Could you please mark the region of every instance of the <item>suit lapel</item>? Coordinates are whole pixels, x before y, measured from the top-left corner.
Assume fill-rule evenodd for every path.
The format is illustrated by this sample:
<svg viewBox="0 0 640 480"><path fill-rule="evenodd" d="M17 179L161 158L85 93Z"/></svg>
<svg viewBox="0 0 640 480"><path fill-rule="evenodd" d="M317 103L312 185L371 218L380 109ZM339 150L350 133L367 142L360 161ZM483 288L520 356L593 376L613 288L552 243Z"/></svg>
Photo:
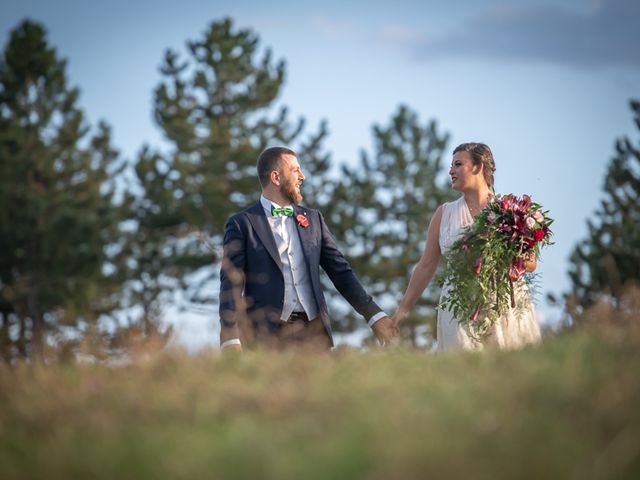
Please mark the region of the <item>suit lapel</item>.
<svg viewBox="0 0 640 480"><path fill-rule="evenodd" d="M283 268L272 231L265 214L261 203L258 200L257 204L248 210L248 217L251 224L256 233L270 255L281 270Z"/></svg>

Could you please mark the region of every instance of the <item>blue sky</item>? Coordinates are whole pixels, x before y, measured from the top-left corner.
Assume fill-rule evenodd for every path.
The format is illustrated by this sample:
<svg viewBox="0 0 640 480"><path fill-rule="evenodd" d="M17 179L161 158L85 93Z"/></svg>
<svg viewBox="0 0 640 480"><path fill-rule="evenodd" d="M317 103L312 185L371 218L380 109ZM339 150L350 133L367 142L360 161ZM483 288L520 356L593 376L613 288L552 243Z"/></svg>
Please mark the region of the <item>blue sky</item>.
<svg viewBox="0 0 640 480"><path fill-rule="evenodd" d="M603 178L617 138L626 134L638 139L628 105L629 98L640 98L640 4L637 0L497 1L440 1L350 2L182 1L113 1L109 2L4 0L0 6L0 38L5 45L10 30L25 16L44 23L49 32L49 40L68 61L69 81L83 90L80 102L92 123L104 118L113 128L114 144L131 160L144 142L160 146L162 139L152 120L152 91L160 79L158 68L167 47L184 52L185 41L199 37L210 21L231 15L238 27L250 27L260 35L262 45L287 62L287 82L279 102L288 106L293 116L306 116L313 131L321 120L326 118L331 133L326 145L335 163L356 161L362 148L371 150L371 124L386 123L401 102L412 107L425 123L433 117L452 136L450 148L464 141L483 141L491 146L497 163L496 184L498 192L529 193L555 217L555 246L544 252L539 271L542 275L542 290L558 293L569 289L567 260L574 244L586 234L586 223L599 203ZM215 318L185 321L183 338L195 343L205 330L214 338ZM544 317L552 320L555 313L543 304L538 308Z"/></svg>

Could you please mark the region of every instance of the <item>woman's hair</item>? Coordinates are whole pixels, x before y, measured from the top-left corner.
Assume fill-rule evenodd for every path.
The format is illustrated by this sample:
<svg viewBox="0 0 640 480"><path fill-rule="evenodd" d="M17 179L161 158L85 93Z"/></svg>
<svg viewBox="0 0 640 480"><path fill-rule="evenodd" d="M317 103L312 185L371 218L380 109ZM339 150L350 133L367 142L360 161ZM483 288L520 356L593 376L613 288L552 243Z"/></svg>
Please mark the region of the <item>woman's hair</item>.
<svg viewBox="0 0 640 480"><path fill-rule="evenodd" d="M453 154L462 151L469 153L472 161L473 165L483 165L483 175L488 187L493 188L494 182L494 173L496 170L494 158L490 149L486 144L480 143L470 142L468 143L463 143L459 145L454 149Z"/></svg>

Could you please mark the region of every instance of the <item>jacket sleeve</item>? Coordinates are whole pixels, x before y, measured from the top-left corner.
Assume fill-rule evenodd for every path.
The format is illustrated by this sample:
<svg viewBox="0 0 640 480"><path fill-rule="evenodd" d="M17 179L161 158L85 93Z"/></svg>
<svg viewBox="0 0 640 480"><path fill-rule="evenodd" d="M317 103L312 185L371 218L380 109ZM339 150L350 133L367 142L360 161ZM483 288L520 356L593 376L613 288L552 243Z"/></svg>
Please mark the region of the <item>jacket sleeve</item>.
<svg viewBox="0 0 640 480"><path fill-rule="evenodd" d="M223 246L223 253L220 272L220 283L219 312L221 328L220 333L220 344L228 340L240 338L240 331L238 323L239 316L245 314L245 308L243 300L243 293L245 285L245 269L246 255L245 240L235 215L229 219L225 227Z"/></svg>
<svg viewBox="0 0 640 480"><path fill-rule="evenodd" d="M327 274L338 291L351 305L355 310L367 320L383 310L376 304L371 296L367 293L352 269L350 265L338 248L334 238L324 220L322 214L318 212L321 228L321 242L320 265Z"/></svg>

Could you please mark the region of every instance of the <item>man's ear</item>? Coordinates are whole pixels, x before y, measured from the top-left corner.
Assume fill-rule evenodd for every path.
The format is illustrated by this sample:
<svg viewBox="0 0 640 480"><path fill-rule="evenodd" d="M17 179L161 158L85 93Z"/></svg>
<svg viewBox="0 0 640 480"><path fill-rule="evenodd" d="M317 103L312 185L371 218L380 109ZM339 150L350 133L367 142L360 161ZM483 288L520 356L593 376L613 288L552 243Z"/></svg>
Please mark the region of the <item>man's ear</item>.
<svg viewBox="0 0 640 480"><path fill-rule="evenodd" d="M270 175L270 178L271 182L277 186L280 186L280 176L278 172L274 170L273 170Z"/></svg>

